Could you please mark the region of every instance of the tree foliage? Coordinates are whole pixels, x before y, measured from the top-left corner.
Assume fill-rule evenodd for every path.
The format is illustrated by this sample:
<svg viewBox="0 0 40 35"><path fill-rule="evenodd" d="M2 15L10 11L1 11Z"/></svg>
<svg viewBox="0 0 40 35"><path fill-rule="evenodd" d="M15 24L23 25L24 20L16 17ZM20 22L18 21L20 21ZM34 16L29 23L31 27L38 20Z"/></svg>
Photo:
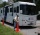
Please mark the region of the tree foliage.
<svg viewBox="0 0 40 35"><path fill-rule="evenodd" d="M3 6L8 5L8 2L2 2L4 3L0 4L0 7L5 7Z"/></svg>
<svg viewBox="0 0 40 35"><path fill-rule="evenodd" d="M37 8L38 12L40 9L40 0L36 3Z"/></svg>

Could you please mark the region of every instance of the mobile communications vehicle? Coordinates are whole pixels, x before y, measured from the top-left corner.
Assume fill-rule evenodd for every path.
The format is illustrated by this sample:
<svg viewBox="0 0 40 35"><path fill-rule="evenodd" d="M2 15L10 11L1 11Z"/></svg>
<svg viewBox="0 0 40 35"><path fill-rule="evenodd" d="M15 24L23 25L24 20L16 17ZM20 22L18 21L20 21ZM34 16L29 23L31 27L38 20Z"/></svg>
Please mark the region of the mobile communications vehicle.
<svg viewBox="0 0 40 35"><path fill-rule="evenodd" d="M6 6L6 9L5 9L5 16L4 16L4 19L7 19L5 21L14 24L13 20L15 16L17 16L18 15L19 16L19 26L33 26L36 25L36 20L37 20L36 4L35 3L30 3L30 2L21 2L21 1L18 1L19 2L13 3L13 5L10 6ZM18 14L16 15L16 14Z"/></svg>

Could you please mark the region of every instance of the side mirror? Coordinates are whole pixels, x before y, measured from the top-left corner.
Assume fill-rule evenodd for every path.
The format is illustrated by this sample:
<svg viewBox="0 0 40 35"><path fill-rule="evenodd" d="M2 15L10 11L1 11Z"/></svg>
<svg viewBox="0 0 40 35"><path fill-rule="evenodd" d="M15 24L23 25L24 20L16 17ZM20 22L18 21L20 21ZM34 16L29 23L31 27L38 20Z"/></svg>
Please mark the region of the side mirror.
<svg viewBox="0 0 40 35"><path fill-rule="evenodd" d="M22 10L20 10L20 14L22 14Z"/></svg>

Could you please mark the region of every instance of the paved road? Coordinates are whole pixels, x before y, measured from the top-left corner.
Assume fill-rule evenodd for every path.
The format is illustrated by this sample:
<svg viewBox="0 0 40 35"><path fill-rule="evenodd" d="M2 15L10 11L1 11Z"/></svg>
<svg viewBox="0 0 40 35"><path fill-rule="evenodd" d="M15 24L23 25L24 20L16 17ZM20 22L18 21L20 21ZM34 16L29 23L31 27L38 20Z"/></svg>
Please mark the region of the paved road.
<svg viewBox="0 0 40 35"><path fill-rule="evenodd" d="M38 34L34 32L37 32L37 29L35 28L33 29L21 29L21 33L24 35L36 35ZM4 25L9 27L13 29L13 27L9 25L5 24Z"/></svg>
<svg viewBox="0 0 40 35"><path fill-rule="evenodd" d="M37 28L31 29L23 29L20 31L24 34L22 35L38 35L39 32L40 34L40 21L36 21L36 24Z"/></svg>
<svg viewBox="0 0 40 35"><path fill-rule="evenodd" d="M37 34L37 29L36 28L34 29L23 29L20 31L24 34L22 35L37 35L38 33Z"/></svg>
<svg viewBox="0 0 40 35"><path fill-rule="evenodd" d="M36 26L40 26L40 20L39 20L37 21L36 22Z"/></svg>

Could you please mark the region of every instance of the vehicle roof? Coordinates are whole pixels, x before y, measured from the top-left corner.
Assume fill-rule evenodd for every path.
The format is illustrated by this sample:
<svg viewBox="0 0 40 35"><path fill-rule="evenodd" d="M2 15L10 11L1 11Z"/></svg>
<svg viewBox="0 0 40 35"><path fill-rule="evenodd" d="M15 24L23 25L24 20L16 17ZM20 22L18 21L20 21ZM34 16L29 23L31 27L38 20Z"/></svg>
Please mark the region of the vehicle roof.
<svg viewBox="0 0 40 35"><path fill-rule="evenodd" d="M26 5L24 4L36 6L36 4L35 3L25 2L17 1L19 2L13 3L19 5L19 4L23 4Z"/></svg>

